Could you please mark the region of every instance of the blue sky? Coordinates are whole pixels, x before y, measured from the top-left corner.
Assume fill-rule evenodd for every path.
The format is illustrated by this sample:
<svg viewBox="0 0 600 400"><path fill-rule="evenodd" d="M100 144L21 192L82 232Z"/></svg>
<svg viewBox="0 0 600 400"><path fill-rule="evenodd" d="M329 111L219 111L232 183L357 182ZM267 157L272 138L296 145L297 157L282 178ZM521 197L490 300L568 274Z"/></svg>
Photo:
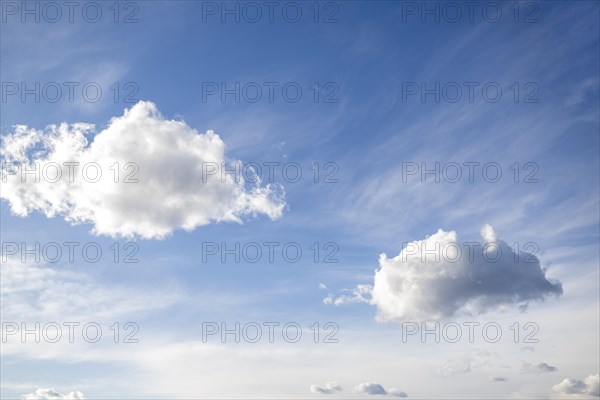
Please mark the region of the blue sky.
<svg viewBox="0 0 600 400"><path fill-rule="evenodd" d="M52 388L66 396L79 391L88 398L362 398L399 396L401 392L415 398L584 398L597 396L599 304L599 5L592 1L518 2L519 20L515 22L515 2L491 3L502 15L494 22L480 12L491 4L478 2L471 22L464 4L458 22L419 13L423 7L445 7L437 2L349 1L317 3L319 21L315 23L313 2L291 2L304 13L297 23L288 22L277 7L270 23L265 10L257 23L205 13L222 2L141 1L120 3L119 23L114 23L111 2L95 2L104 11L99 23L89 23L76 10L74 23L63 16L57 23L20 19L21 2L2 2L1 55L3 160L15 161L16 124L49 136L48 124L94 123L95 128L84 134L88 147L66 157L139 163L140 182L113 186L69 186L3 184L1 205L3 253L6 243L95 242L106 252L100 261L33 263L2 259L2 322L28 322L98 321L108 333L111 323L134 321L139 327L138 344L99 342L23 343L12 335L2 346L1 397L55 398L36 390ZM479 232L488 223L499 239L537 257L534 276L499 264L473 288L473 280L457 291L439 276L452 272L445 263L425 263L400 279L401 264L381 262L379 254L396 257L409 242L448 239L436 231L455 232L460 241L483 242ZM276 166L274 182L268 182L263 168L261 187L274 197L252 193L253 184L205 188L190 163L194 154L213 155L222 141L226 161L301 165L302 179L292 184ZM502 342L490 344L478 336L474 343L402 342L402 321L497 322L505 330ZM296 321L304 330L302 342L221 343L218 337L202 343L202 322L252 323ZM236 243L298 243L304 253L299 262L289 263L278 251L272 264L264 256L256 263L201 257L207 243L227 243L230 249ZM6 93L11 82L31 86L53 82L97 83L104 91L99 102L87 102L76 88L73 103L64 94L56 103ZM409 163L420 166L479 163L472 183L464 176L456 183L402 177ZM202 92L212 83L229 87L275 82L274 99L269 101L266 90L256 103ZM531 347L511 340L509 327L514 323L536 322L540 342ZM339 343L312 343L310 325L337 323ZM436 87L464 90L456 102L407 92L411 87ZM138 246L137 263L115 263L109 249L112 244ZM497 183L484 180L480 165L497 162L503 174ZM190 146L193 129L198 136L213 130L221 142ZM287 102L280 88L291 83L303 90L299 102ZM38 147L26 149L27 160L64 156L45 147L46 156L36 155ZM555 296L542 285L559 281L563 294ZM16 203L30 206L27 217L15 215ZM197 214L210 220L181 229ZM251 198L242 211L226 204ZM38 205L45 197L56 199L56 208ZM358 285L370 285L366 297L356 296ZM488 99L497 86L503 93L496 103ZM122 23L126 13L134 11L135 23ZM77 225L66 220L68 215L84 215ZM312 244L320 246L319 262L314 262ZM335 164L334 182L322 182ZM333 248L335 263L321 262ZM309 167L319 162L319 182ZM119 101L113 99L115 82L121 89ZM406 289L409 281L424 297ZM523 182L533 170L536 183ZM538 368L543 362L556 368L552 371ZM465 88L475 84L472 101ZM152 236L158 225L168 233ZM131 103L123 99L135 87ZM465 272L481 266L465 263ZM118 116L126 128L116 129ZM14 16L5 3L18 8ZM520 173L514 183L514 163ZM313 101L317 82L319 101Z"/></svg>

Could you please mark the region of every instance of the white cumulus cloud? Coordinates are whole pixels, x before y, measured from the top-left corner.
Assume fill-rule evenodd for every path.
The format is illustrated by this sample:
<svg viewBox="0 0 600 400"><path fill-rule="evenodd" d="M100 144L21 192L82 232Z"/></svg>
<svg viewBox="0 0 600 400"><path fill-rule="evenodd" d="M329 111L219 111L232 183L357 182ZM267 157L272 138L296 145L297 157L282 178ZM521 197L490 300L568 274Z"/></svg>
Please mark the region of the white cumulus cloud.
<svg viewBox="0 0 600 400"><path fill-rule="evenodd" d="M600 375L596 374L597 375L590 375L582 381L577 379L567 378L558 384L553 386L553 390L561 395L571 397L579 397L585 396L600 397Z"/></svg>
<svg viewBox="0 0 600 400"><path fill-rule="evenodd" d="M91 223L95 234L118 237L162 238L177 229L191 230L213 222L242 222L243 218L264 214L273 220L281 217L285 205L283 189L278 185L244 181L245 173L235 175L223 173L237 161L226 158L225 144L219 136L211 131L200 133L182 121L164 119L154 103L141 101L118 117L112 118L106 129L96 132L93 125L85 123L52 125L41 131L18 125L11 134L5 135L2 142L2 198L8 201L12 213L23 217L36 210L50 217L60 215L72 223ZM25 169L32 170L39 168L40 183L32 174L22 176Z"/></svg>
<svg viewBox="0 0 600 400"><path fill-rule="evenodd" d="M367 383L363 383L356 386L355 391L360 394L377 395L386 395L398 397L408 397L406 393L395 388L390 388L392 389L386 390L381 384L368 382Z"/></svg>
<svg viewBox="0 0 600 400"><path fill-rule="evenodd" d="M385 254L381 254L379 260L380 267L375 273L373 286L360 285L352 291L352 295L330 296L323 301L327 304L339 304L357 302L367 302L377 306L379 321L401 321L409 319L436 320L460 313L475 315L511 304L523 305L534 300L542 300L551 295L562 295L562 283L546 278L546 271L534 255L514 250L505 242L499 239L491 227L487 224L482 230L483 243L475 242L460 242L456 232L439 230L429 237L408 243L397 257L390 258Z"/></svg>
<svg viewBox="0 0 600 400"><path fill-rule="evenodd" d="M324 387L316 385L316 384L311 385L310 389L312 393L327 394L332 394L339 391L342 391L342 387L336 382L332 381L331 382L327 382Z"/></svg>
<svg viewBox="0 0 600 400"><path fill-rule="evenodd" d="M86 400L85 396L81 392L77 391L70 392L66 394L62 394L53 389L47 388L40 388L33 393L22 395L21 398L23 400Z"/></svg>

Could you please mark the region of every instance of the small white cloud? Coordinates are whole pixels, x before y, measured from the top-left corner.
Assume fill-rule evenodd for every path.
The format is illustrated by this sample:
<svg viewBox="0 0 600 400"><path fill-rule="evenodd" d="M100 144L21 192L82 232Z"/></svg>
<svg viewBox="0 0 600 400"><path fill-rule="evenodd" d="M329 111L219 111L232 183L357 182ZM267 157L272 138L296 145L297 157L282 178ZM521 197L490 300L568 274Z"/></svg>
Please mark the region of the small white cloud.
<svg viewBox="0 0 600 400"><path fill-rule="evenodd" d="M487 243L496 243L497 241L497 236L494 230L489 224L485 224L482 228L480 233L486 244Z"/></svg>
<svg viewBox="0 0 600 400"><path fill-rule="evenodd" d="M320 288L318 289L327 289L327 287L324 283L320 282L318 287Z"/></svg>
<svg viewBox="0 0 600 400"><path fill-rule="evenodd" d="M33 393L22 395L21 398L23 400L86 400L85 396L81 392L77 391L70 392L66 394L62 394L53 389L49 388L40 388Z"/></svg>
<svg viewBox="0 0 600 400"><path fill-rule="evenodd" d="M388 390L388 395L398 397L405 398L409 396L404 392L400 390L395 388L392 388Z"/></svg>
<svg viewBox="0 0 600 400"><path fill-rule="evenodd" d="M325 394L332 394L336 392L342 391L342 387L336 382L334 381L330 381L332 382L327 382L324 387L319 386L315 384L311 385L310 389L312 393Z"/></svg>
<svg viewBox="0 0 600 400"><path fill-rule="evenodd" d="M361 393L372 395L385 395L388 393L387 392L383 386L379 384L367 382L368 383L363 383L359 385L355 388L356 392Z"/></svg>
<svg viewBox="0 0 600 400"><path fill-rule="evenodd" d="M357 287L351 290L343 289L344 294L336 296L329 294L326 298L322 299L324 304L329 304L338 305L354 303L369 303L372 290L372 285L357 285Z"/></svg>
<svg viewBox="0 0 600 400"><path fill-rule="evenodd" d="M406 393L395 388L391 388L390 390L386 390L381 384L368 382L356 386L355 391L360 394L377 395L386 395L398 397L408 397Z"/></svg>
<svg viewBox="0 0 600 400"><path fill-rule="evenodd" d="M577 379L567 378L558 384L553 386L553 390L558 393L570 397L591 396L600 397L600 375L596 374L597 375L590 375L582 381Z"/></svg>
<svg viewBox="0 0 600 400"><path fill-rule="evenodd" d="M20 125L2 139L3 182L2 199L8 200L12 214L24 217L35 210L49 217L60 215L72 223L93 223L93 233L117 237L163 238L177 229L191 230L213 222L242 222L243 218L263 214L274 220L281 217L285 204L282 186L271 184L262 187L259 182L248 185L242 173L225 174L224 164L230 168L234 161L225 156L225 143L212 131L202 134L183 122L163 118L154 103L141 101L118 117L113 118L105 129L97 133L91 124L65 124L48 126L46 133ZM33 175L27 175L24 183L19 171L10 170L9 165L17 163L23 168L34 169L58 164L63 175L58 176L56 167L47 170L49 178L35 182ZM97 182L89 182L95 180L98 168L102 174ZM84 177L84 167L93 166ZM66 163L73 163L72 175ZM90 143L87 136L95 134Z"/></svg>

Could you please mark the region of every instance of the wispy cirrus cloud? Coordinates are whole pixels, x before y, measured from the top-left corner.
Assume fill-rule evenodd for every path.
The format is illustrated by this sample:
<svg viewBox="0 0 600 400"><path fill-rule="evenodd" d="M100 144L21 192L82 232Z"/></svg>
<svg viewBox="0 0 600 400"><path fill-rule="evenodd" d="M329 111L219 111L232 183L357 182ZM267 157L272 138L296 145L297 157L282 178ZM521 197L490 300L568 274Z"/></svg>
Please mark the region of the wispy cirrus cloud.
<svg viewBox="0 0 600 400"><path fill-rule="evenodd" d="M33 320L62 320L70 318L76 320L93 318L99 320L115 318L142 312L144 310L156 310L172 306L183 297L176 288L163 288L150 295L148 290L125 285L111 285L100 282L88 273L58 268L52 268L47 265L24 263L9 258L2 264L2 278L0 282L1 304L0 310L5 321L10 320L22 321L24 317ZM9 350L8 346L4 346L3 352Z"/></svg>

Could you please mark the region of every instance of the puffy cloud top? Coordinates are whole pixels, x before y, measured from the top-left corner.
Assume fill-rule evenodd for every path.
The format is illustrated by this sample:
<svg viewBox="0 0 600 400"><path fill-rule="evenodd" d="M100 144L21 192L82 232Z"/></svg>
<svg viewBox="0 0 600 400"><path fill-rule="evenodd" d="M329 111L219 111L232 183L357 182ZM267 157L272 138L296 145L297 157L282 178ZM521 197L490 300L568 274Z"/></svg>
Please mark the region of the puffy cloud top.
<svg viewBox="0 0 600 400"><path fill-rule="evenodd" d="M597 375L590 375L583 381L577 379L567 378L558 384L553 386L554 391L564 396L573 397L591 396L596 397L600 397L600 375L596 374Z"/></svg>
<svg viewBox="0 0 600 400"><path fill-rule="evenodd" d="M520 304L521 309L525 308L530 300L541 300L550 295L562 295L561 282L549 280L537 257L531 254L512 249L506 242L499 240L491 226L485 225L481 232L484 242L459 242L456 232L439 230L434 234L424 239L408 243L397 257L390 258L381 253L379 260L380 267L375 273L373 285L359 285L348 294L337 296L329 295L323 303L338 305L346 303L366 302L377 306L379 321L438 320L460 313L475 315L509 304Z"/></svg>
<svg viewBox="0 0 600 400"><path fill-rule="evenodd" d="M31 211L38 211L49 217L60 215L72 223L91 223L95 234L123 237L162 238L177 229L191 230L215 221L241 222L243 217L265 214L273 220L281 217L285 205L282 188L271 184L261 187L260 182L250 186L239 173L237 177L223 173L223 164L229 165L234 162L225 156L225 143L212 131L202 134L181 121L164 119L154 103L141 101L120 116L113 118L105 129L97 133L89 143L87 136L95 133L94 126L89 124L64 124L50 126L44 132L20 126L4 138L2 144L2 198L9 201L12 213L26 217ZM25 168L32 170L39 168L40 182L35 182L33 174L21 175ZM94 182L98 169L103 174Z"/></svg>
<svg viewBox="0 0 600 400"><path fill-rule="evenodd" d="M381 385L377 383L373 383L367 382L356 386L355 391L358 393L372 395L386 395L398 397L407 397L406 393L394 388L387 390Z"/></svg>
<svg viewBox="0 0 600 400"><path fill-rule="evenodd" d="M20 397L23 400L85 400L85 396L79 391L70 392L67 394L62 394L58 392L53 389L45 388L39 388L34 393L26 394Z"/></svg>
<svg viewBox="0 0 600 400"><path fill-rule="evenodd" d="M533 255L513 250L506 242L497 239L496 232L487 224L482 230L483 243L459 242L456 232L447 232L440 230L423 240L411 242L395 258L389 258L383 253L379 260L380 268L375 274L371 302L378 306L378 317L383 321L413 318L433 320L451 316L460 311L470 314L478 314L505 304L516 303L525 303L532 300L540 300L549 295L562 295L562 285L558 282L548 280L537 258Z"/></svg>
<svg viewBox="0 0 600 400"><path fill-rule="evenodd" d="M332 381L331 382L327 382L324 387L316 385L316 384L311 385L310 389L312 393L327 394L332 394L339 391L342 391L342 387L336 382Z"/></svg>

